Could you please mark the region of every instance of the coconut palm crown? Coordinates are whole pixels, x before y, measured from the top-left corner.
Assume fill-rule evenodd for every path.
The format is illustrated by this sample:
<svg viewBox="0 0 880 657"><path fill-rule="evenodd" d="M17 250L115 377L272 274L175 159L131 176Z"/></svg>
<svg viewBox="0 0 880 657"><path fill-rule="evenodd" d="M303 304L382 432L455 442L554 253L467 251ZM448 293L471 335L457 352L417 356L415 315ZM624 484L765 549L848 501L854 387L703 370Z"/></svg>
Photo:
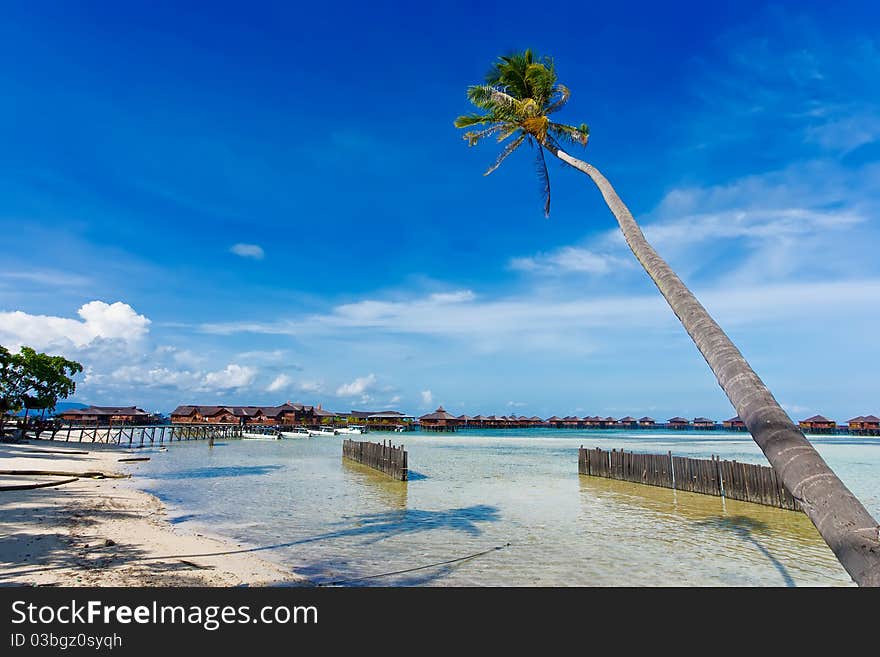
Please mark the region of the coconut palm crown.
<svg viewBox="0 0 880 657"><path fill-rule="evenodd" d="M545 216L549 216L550 202L550 182L542 147L548 143L563 142L586 146L590 130L585 123L577 127L551 121L549 116L563 107L570 98L570 89L558 83L552 58L536 56L530 49L523 52L500 57L486 77L486 84L469 86L467 93L469 100L485 113L474 113L458 117L455 121L456 128L480 127L465 133L464 138L472 147L488 136L496 136L499 144L511 139L484 175L492 173L504 160L524 143L537 148L536 168L542 187Z"/></svg>

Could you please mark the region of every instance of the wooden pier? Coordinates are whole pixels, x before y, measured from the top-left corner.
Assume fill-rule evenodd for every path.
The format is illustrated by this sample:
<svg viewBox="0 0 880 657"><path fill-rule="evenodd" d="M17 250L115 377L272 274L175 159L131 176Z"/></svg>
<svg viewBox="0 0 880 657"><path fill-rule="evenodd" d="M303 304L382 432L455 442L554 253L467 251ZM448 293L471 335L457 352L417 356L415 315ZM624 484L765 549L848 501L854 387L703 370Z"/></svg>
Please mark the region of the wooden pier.
<svg viewBox="0 0 880 657"><path fill-rule="evenodd" d="M80 426L71 425L56 427L36 433L36 438L65 442L109 444L118 446L135 448L166 444L176 441L224 439L239 439L243 436L241 425L219 424L182 424L154 425Z"/></svg>
<svg viewBox="0 0 880 657"><path fill-rule="evenodd" d="M664 455L642 454L618 450L586 449L581 445L578 458L578 471L580 475L596 476L702 494L718 496L796 511L801 511L800 505L783 486L773 467L723 460L714 456L710 460L673 456L671 452Z"/></svg>
<svg viewBox="0 0 880 657"><path fill-rule="evenodd" d="M343 443L343 457L357 462L377 470L399 481L406 481L408 477L407 454L403 445L396 447L392 445L390 441L381 443L361 442L345 439Z"/></svg>

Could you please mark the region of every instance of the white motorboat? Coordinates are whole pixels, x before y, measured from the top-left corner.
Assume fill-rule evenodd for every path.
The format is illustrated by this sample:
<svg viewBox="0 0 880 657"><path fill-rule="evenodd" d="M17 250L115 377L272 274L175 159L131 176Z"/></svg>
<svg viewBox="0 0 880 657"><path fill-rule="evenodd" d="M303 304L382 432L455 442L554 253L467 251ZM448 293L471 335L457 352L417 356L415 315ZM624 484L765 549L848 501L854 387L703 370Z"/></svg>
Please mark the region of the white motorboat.
<svg viewBox="0 0 880 657"><path fill-rule="evenodd" d="M265 433L242 432L242 437L246 439L265 440L275 440L280 438L279 433L271 433L273 434Z"/></svg>
<svg viewBox="0 0 880 657"><path fill-rule="evenodd" d="M364 426L356 425L350 425L350 426L342 428L337 429L339 434L354 434L358 435L366 433L366 429Z"/></svg>
<svg viewBox="0 0 880 657"><path fill-rule="evenodd" d="M312 436L311 432L307 429L302 427L298 427L288 431L284 431L280 432L281 436L285 438L308 438Z"/></svg>
<svg viewBox="0 0 880 657"><path fill-rule="evenodd" d="M315 429L310 429L309 432L310 436L316 437L325 436L332 436L336 435L336 430L332 428L326 427Z"/></svg>

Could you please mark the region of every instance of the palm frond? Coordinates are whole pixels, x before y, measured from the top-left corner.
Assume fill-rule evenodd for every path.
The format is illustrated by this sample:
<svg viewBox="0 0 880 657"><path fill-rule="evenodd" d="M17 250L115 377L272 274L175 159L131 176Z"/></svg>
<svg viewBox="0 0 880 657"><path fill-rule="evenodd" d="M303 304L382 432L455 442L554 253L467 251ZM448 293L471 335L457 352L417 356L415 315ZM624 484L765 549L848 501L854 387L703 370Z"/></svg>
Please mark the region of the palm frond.
<svg viewBox="0 0 880 657"><path fill-rule="evenodd" d="M513 141L508 144L498 157L495 162L483 175L487 176L497 169L506 158L511 154L522 144L523 140L527 137L527 133L523 133Z"/></svg>
<svg viewBox="0 0 880 657"><path fill-rule="evenodd" d="M558 139L562 141L582 146L586 146L590 133L589 128L585 123L577 127L564 124L550 122L547 130Z"/></svg>
<svg viewBox="0 0 880 657"><path fill-rule="evenodd" d="M550 210L550 184L549 175L542 147L539 143L537 149L538 153L536 161L536 168L541 186L541 190L544 200L544 211L545 217L549 218Z"/></svg>
<svg viewBox="0 0 880 657"><path fill-rule="evenodd" d="M468 88L468 98L475 105L483 109L495 112L515 111L519 107L520 101L502 89L491 85L474 85Z"/></svg>
<svg viewBox="0 0 880 657"><path fill-rule="evenodd" d="M550 103L545 110L546 115L559 110L567 103L570 97L570 90L564 85L559 84L554 87L553 94L549 99Z"/></svg>
<svg viewBox="0 0 880 657"><path fill-rule="evenodd" d="M483 115L472 113L473 114L463 115L455 119L454 126L458 128L464 128L487 123L490 123L494 121L492 115Z"/></svg>
<svg viewBox="0 0 880 657"><path fill-rule="evenodd" d="M475 146L480 140L493 134L505 128L506 124L497 123L488 128L475 132L469 131L462 137L468 142L469 146Z"/></svg>

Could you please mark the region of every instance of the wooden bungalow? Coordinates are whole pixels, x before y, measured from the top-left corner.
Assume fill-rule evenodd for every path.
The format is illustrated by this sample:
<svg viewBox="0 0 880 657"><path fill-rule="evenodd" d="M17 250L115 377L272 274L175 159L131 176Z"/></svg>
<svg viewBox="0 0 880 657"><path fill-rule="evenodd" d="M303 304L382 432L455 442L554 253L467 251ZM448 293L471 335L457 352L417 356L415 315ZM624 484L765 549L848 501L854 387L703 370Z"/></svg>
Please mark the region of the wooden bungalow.
<svg viewBox="0 0 880 657"><path fill-rule="evenodd" d="M481 428L486 426L486 423L488 419L486 416L481 415L477 415L472 418L472 424L477 427Z"/></svg>
<svg viewBox="0 0 880 657"><path fill-rule="evenodd" d="M601 426L602 420L599 416L585 416L583 419L583 426L586 428L597 428Z"/></svg>
<svg viewBox="0 0 880 657"><path fill-rule="evenodd" d="M316 415L314 406L287 402L276 406L195 405L180 405L171 414L171 423L176 424L200 424L204 423L217 424L278 425L294 426L298 425L309 426L316 426L321 419Z"/></svg>
<svg viewBox="0 0 880 657"><path fill-rule="evenodd" d="M638 421L633 417L629 416L625 416L617 421L617 426L624 428L634 428L638 426Z"/></svg>
<svg viewBox="0 0 880 657"><path fill-rule="evenodd" d="M742 431L746 430L746 426L739 416L734 417L729 419L722 422L722 426L725 430L738 431Z"/></svg>
<svg viewBox="0 0 880 657"><path fill-rule="evenodd" d="M876 435L880 434L880 418L873 415L861 416L850 419L847 424L849 431L857 435Z"/></svg>
<svg viewBox="0 0 880 657"><path fill-rule="evenodd" d="M154 417L146 411L135 406L120 407L114 406L90 406L80 409L69 409L57 415L62 421L72 424L104 425L119 424L148 424L154 422Z"/></svg>
<svg viewBox="0 0 880 657"><path fill-rule="evenodd" d="M689 420L685 418L676 416L667 420L667 428L679 430L684 429L690 428L691 424Z"/></svg>
<svg viewBox="0 0 880 657"><path fill-rule="evenodd" d="M464 414L456 418L459 422L459 426L466 427L470 427L474 426L474 418Z"/></svg>
<svg viewBox="0 0 880 657"><path fill-rule="evenodd" d="M575 416L567 416L562 419L562 426L565 428L577 428L581 425L581 421L579 417Z"/></svg>
<svg viewBox="0 0 880 657"><path fill-rule="evenodd" d="M352 410L346 416L349 424L360 424L365 426L372 431L411 431L415 429L414 425L415 417L404 413L392 410L380 411L358 411Z"/></svg>
<svg viewBox="0 0 880 657"><path fill-rule="evenodd" d="M695 429L706 430L713 430L718 426L714 420L703 417L698 417L693 419L693 425Z"/></svg>
<svg viewBox="0 0 880 657"><path fill-rule="evenodd" d="M419 423L422 430L427 431L454 431L456 427L460 424L458 418L449 413L441 406L432 413L419 417Z"/></svg>
<svg viewBox="0 0 880 657"><path fill-rule="evenodd" d="M816 415L799 422L799 426L804 432L815 433L831 433L837 430L836 422L821 415Z"/></svg>
<svg viewBox="0 0 880 657"><path fill-rule="evenodd" d="M533 428L543 426L544 422L540 417L536 416L532 416L529 420L529 426Z"/></svg>
<svg viewBox="0 0 880 657"><path fill-rule="evenodd" d="M547 424L553 427L557 428L561 428L562 419L555 415L547 419Z"/></svg>
<svg viewBox="0 0 880 657"><path fill-rule="evenodd" d="M615 428L617 423L616 418L609 416L604 418L600 418L600 427L606 429Z"/></svg>
<svg viewBox="0 0 880 657"><path fill-rule="evenodd" d="M654 428L656 425L655 419L647 416L638 419L638 426L642 428Z"/></svg>

